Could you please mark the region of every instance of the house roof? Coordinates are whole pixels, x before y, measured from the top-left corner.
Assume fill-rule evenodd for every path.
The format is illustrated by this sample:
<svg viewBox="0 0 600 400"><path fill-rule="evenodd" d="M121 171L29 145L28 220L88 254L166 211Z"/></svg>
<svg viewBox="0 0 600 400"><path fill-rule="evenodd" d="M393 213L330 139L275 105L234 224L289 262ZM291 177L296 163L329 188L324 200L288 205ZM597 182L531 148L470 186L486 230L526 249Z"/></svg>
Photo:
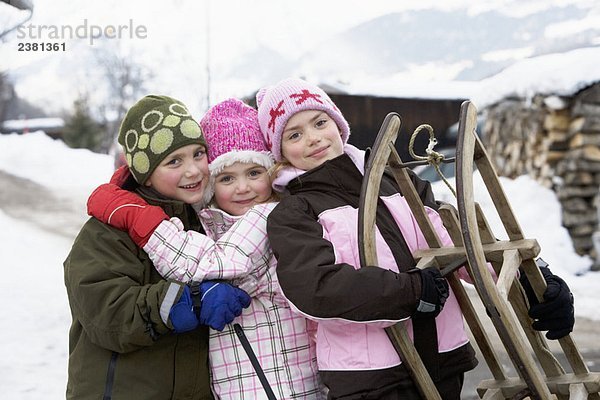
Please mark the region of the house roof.
<svg viewBox="0 0 600 400"><path fill-rule="evenodd" d="M4 121L1 126L1 131L6 133L15 132L22 132L26 130L31 131L43 130L46 131L59 129L63 128L65 124L63 118L34 118L30 119L10 120Z"/></svg>

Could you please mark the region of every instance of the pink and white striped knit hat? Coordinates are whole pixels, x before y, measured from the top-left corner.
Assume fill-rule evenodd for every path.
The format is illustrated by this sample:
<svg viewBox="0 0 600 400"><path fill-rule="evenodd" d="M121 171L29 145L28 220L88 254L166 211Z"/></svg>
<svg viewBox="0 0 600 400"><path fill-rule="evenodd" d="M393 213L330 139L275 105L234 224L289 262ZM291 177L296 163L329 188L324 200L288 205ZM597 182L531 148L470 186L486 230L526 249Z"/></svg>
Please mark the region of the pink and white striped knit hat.
<svg viewBox="0 0 600 400"><path fill-rule="evenodd" d="M210 108L200 122L208 148L208 160L211 177L215 177L227 167L232 165L236 162L254 163L269 169L273 164L273 159L271 154L268 150L259 126L257 116L257 111L238 99L230 98Z"/></svg>
<svg viewBox="0 0 600 400"><path fill-rule="evenodd" d="M281 147L282 133L289 119L298 112L308 110L318 110L326 112L336 123L341 132L343 144L347 143L350 133L349 125L340 111L326 93L318 87L303 80L294 78L288 78L272 86L260 89L256 96L258 108L258 121L268 147L271 151L276 161L282 161Z"/></svg>

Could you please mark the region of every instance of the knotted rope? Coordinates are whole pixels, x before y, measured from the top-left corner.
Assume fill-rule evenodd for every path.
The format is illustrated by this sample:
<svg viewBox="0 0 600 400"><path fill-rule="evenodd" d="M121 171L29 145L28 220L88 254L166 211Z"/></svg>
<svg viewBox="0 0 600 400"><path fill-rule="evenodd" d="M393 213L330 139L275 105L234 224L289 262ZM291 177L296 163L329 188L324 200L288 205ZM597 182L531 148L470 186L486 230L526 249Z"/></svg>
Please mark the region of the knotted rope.
<svg viewBox="0 0 600 400"><path fill-rule="evenodd" d="M440 166L444 159L444 155L434 150L434 148L437 143L437 139L435 138L433 128L427 124L422 124L416 128L410 138L408 152L415 160L426 161L431 165L456 198L456 192L447 179L441 171ZM414 151L414 144L416 137L425 128L429 133L429 143L425 151L427 155L423 156L417 155Z"/></svg>

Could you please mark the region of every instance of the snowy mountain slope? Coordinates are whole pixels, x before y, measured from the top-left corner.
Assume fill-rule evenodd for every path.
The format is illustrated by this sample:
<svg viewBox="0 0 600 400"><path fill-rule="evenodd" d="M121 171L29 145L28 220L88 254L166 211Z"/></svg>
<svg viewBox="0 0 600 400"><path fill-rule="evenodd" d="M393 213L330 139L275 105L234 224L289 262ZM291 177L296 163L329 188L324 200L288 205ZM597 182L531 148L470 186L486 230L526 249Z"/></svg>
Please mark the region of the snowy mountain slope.
<svg viewBox="0 0 600 400"><path fill-rule="evenodd" d="M574 29L572 21L598 20L596 7L554 6L523 16L514 16L495 10L470 15L467 9L451 10L417 10L385 15L367 22L324 41L314 50L303 56L298 71L316 76L332 76L339 73L349 81L353 75L360 74L378 76L405 73L408 78L418 72L428 80L479 80L494 74L521 58L556 52L561 52L597 43L600 39L600 23L593 25L582 23L578 29Z"/></svg>
<svg viewBox="0 0 600 400"><path fill-rule="evenodd" d="M44 106L52 113L69 108L79 92L92 93L92 103L100 103L107 95L101 79L102 72L95 54L102 46L120 48L125 57L150 68L154 76L146 81L147 91L168 93L186 102L195 114L205 111L209 66L212 103L230 96L244 96L262 86L289 75L304 76L315 81L340 81L348 84L392 76L398 80L418 82L478 79L488 76L524 57L592 45L600 43L600 5L590 0L531 0L525 1L497 0L481 3L459 0L441 3L434 1L364 2L349 0L323 3L313 0L296 4L270 1L250 4L241 0L230 0L226 2L177 0L171 3L133 1L125 3L117 1L69 3L63 0L36 0L34 16L31 21L35 26L50 25L77 27L85 22L101 26L128 24L147 27L147 37L133 39L126 35L118 40L97 40L92 46L84 39L67 39L68 51L57 53L16 52L17 37L0 44L0 70L7 70L20 96Z"/></svg>

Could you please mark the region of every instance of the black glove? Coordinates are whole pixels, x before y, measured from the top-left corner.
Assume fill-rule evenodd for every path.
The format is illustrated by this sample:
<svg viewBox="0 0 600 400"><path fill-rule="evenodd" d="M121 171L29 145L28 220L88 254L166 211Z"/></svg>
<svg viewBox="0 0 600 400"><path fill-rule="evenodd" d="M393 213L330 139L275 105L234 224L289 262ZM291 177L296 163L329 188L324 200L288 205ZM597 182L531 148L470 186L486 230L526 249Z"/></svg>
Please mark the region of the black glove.
<svg viewBox="0 0 600 400"><path fill-rule="evenodd" d="M449 295L449 286L447 281L436 267L430 267L419 271L422 285L421 296L416 311L413 315L413 319L428 318L433 318L437 317L443 308L445 302Z"/></svg>
<svg viewBox="0 0 600 400"><path fill-rule="evenodd" d="M545 262L540 257L536 262L546 282L547 286L546 290L543 295L544 301L539 303L525 273L521 273L519 280L524 288L530 304L529 315L534 321L532 325L533 329L540 331L548 331L545 336L551 340L559 339L567 335L572 332L575 320L574 313L574 301L573 296L567 284L560 277L553 275Z"/></svg>

